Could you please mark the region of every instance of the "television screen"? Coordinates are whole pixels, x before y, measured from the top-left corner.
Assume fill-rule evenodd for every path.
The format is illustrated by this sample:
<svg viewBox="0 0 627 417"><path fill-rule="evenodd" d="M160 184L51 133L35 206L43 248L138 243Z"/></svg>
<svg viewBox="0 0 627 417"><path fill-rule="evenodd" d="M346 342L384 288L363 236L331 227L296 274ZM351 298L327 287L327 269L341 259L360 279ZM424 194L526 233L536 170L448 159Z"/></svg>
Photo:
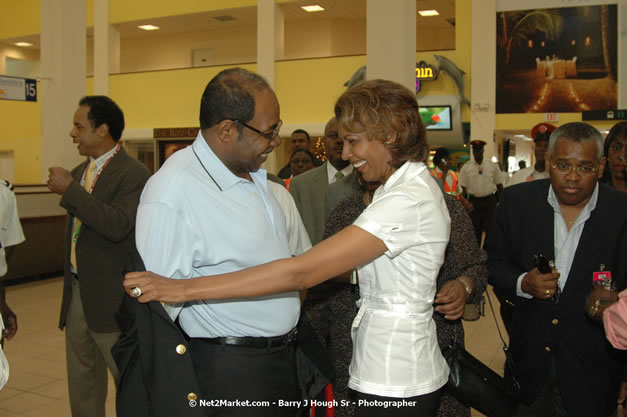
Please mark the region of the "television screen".
<svg viewBox="0 0 627 417"><path fill-rule="evenodd" d="M452 130L451 115L451 106L446 105L442 106L419 106L419 112L425 125L427 130Z"/></svg>

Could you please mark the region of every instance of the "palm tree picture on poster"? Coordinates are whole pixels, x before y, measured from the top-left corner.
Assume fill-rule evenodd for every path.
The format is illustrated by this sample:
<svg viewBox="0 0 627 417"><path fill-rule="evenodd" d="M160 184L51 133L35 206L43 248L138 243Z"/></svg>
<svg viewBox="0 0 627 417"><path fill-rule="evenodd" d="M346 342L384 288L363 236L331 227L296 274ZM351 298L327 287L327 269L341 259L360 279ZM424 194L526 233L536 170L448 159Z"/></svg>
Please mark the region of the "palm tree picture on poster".
<svg viewBox="0 0 627 417"><path fill-rule="evenodd" d="M497 16L497 70L496 113L523 113L576 112L616 108L617 102L617 5L591 6L499 12Z"/></svg>

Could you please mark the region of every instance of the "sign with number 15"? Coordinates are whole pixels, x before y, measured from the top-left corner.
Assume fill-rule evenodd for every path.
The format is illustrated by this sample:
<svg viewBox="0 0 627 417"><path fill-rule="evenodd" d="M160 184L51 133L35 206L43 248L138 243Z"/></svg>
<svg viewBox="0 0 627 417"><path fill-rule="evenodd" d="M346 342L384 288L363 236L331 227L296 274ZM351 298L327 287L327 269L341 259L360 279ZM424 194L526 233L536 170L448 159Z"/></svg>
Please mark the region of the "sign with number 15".
<svg viewBox="0 0 627 417"><path fill-rule="evenodd" d="M0 99L37 102L37 83L35 79L24 78L4 76L0 76Z"/></svg>

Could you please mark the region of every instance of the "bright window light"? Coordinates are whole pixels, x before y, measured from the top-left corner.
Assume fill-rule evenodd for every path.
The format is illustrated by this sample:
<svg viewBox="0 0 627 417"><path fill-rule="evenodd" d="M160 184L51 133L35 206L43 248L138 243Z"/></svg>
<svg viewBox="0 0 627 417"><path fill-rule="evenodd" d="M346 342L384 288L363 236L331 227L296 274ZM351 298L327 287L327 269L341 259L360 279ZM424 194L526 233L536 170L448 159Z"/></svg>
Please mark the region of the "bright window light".
<svg viewBox="0 0 627 417"><path fill-rule="evenodd" d="M28 47L33 45L32 43L26 42L18 42L14 43L14 45L20 47Z"/></svg>
<svg viewBox="0 0 627 417"><path fill-rule="evenodd" d="M309 12L315 12L324 11L324 8L318 5L310 5L308 6L302 6L301 8L306 11Z"/></svg>
<svg viewBox="0 0 627 417"><path fill-rule="evenodd" d="M418 12L420 15L424 17L435 16L439 15L439 12L436 10L422 10Z"/></svg>
<svg viewBox="0 0 627 417"><path fill-rule="evenodd" d="M154 30L158 30L159 28L158 26L147 24L149 25L140 25L137 27L143 30L150 31Z"/></svg>

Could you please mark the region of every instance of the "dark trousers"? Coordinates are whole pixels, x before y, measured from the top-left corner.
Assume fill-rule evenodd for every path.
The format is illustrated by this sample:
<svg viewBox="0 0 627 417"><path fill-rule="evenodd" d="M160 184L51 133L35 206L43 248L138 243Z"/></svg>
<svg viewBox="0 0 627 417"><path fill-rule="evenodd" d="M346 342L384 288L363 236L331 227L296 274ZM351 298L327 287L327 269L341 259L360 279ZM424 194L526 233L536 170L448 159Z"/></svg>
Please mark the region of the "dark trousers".
<svg viewBox="0 0 627 417"><path fill-rule="evenodd" d="M190 353L201 391L197 401L197 406L205 406L206 414L215 417L285 417L298 416L300 411L295 402L301 399L296 373L294 344L272 348L264 348L215 344L208 342L204 339L190 339ZM246 401L262 401L266 404L246 405ZM213 400L213 404L206 404ZM216 403L222 400L223 404Z"/></svg>
<svg viewBox="0 0 627 417"><path fill-rule="evenodd" d="M553 361L550 367L546 381L539 395L533 403L528 405L521 403L518 408L515 417L568 417L557 383L557 379L555 362Z"/></svg>
<svg viewBox="0 0 627 417"><path fill-rule="evenodd" d="M481 247L482 232L486 232L486 238L497 203L496 195L491 195L484 197L478 197L471 195L469 200L473 205L473 209L470 213L470 216L478 243Z"/></svg>
<svg viewBox="0 0 627 417"><path fill-rule="evenodd" d="M557 382L557 372L554 360L549 369L549 373L540 393L533 403L529 404L520 404L514 417L568 417L569 415L564 404ZM612 411L608 417L617 417L616 411Z"/></svg>
<svg viewBox="0 0 627 417"><path fill-rule="evenodd" d="M401 398L385 397L357 392L356 395L357 402L355 416L358 417L435 417L437 412L440 397L442 393L442 388L432 393L406 398Z"/></svg>

